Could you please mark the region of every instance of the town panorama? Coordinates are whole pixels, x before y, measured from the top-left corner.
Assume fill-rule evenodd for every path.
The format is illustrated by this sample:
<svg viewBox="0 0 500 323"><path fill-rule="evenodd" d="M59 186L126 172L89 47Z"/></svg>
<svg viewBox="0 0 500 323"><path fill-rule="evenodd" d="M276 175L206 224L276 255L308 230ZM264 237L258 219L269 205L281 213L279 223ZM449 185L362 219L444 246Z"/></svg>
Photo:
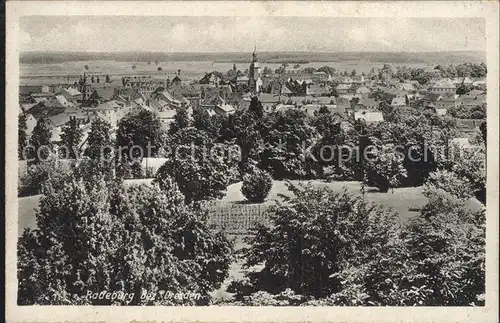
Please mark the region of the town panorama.
<svg viewBox="0 0 500 323"><path fill-rule="evenodd" d="M18 305L204 305L279 306L483 306L485 301L486 117L486 60L466 53L276 53L260 50L260 44L251 40L241 52L209 55L196 54L128 53L123 54L35 52L21 53L18 125Z"/></svg>

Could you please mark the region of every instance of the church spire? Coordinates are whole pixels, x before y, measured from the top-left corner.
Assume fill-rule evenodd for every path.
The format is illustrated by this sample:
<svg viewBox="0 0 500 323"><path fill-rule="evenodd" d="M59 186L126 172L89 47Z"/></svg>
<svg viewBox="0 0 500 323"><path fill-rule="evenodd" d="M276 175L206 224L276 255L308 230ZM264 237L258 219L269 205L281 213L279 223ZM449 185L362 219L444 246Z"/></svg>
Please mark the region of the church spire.
<svg viewBox="0 0 500 323"><path fill-rule="evenodd" d="M257 62L258 61L256 47L256 42L254 42L254 50L252 55L253 57L253 62Z"/></svg>

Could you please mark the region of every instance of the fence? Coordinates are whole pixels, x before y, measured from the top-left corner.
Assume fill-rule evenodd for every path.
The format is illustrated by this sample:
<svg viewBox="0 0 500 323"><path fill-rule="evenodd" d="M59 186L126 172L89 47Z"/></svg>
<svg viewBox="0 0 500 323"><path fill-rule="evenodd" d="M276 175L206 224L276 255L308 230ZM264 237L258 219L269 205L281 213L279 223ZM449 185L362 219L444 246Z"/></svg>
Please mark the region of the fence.
<svg viewBox="0 0 500 323"><path fill-rule="evenodd" d="M209 212L208 221L209 227L214 230L221 230L231 234L248 234L249 230L258 223L263 224L270 224L270 219L266 212L270 205L262 204L243 204L229 203L225 204L217 203L209 203L204 206Z"/></svg>

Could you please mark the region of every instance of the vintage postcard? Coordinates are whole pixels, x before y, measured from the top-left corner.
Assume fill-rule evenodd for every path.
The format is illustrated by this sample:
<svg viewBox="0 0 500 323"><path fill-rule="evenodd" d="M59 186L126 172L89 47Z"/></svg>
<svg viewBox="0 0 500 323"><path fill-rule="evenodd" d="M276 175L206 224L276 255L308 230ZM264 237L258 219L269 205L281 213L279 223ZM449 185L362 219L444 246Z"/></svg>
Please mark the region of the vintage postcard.
<svg viewBox="0 0 500 323"><path fill-rule="evenodd" d="M6 168L6 322L498 322L498 184L499 2L487 2L272 2L10 1L6 5Z"/></svg>

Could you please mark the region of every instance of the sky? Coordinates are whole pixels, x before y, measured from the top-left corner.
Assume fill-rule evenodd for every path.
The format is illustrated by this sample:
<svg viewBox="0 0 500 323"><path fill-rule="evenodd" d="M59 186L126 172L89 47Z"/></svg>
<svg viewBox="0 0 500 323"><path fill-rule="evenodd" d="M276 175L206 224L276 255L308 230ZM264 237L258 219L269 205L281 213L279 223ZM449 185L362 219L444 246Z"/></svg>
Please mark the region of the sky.
<svg viewBox="0 0 500 323"><path fill-rule="evenodd" d="M252 50L255 42L259 51L271 52L276 51L349 52L367 51L374 52L486 51L485 23L483 19L469 18L356 18L320 17L216 17L200 16L196 17L160 16L25 16L20 19L20 51L89 51L112 52L136 51L171 52L247 52Z"/></svg>

